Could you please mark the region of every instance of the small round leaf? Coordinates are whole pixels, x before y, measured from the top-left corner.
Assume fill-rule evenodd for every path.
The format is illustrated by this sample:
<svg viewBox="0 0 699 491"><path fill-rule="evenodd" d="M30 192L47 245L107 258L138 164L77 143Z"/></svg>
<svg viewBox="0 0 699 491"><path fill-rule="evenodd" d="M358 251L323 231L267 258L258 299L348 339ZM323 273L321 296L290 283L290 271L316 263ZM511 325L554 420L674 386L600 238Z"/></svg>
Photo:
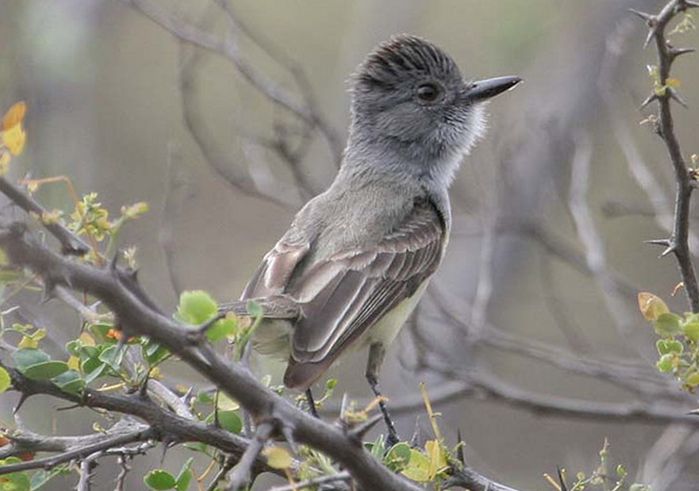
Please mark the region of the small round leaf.
<svg viewBox="0 0 699 491"><path fill-rule="evenodd" d="M266 457L268 465L275 469L287 469L292 465L293 461L292 457L288 450L282 447L275 446L273 447L269 447L263 450L262 454Z"/></svg>
<svg viewBox="0 0 699 491"><path fill-rule="evenodd" d="M161 469L154 469L147 474L144 478L144 482L151 490L166 490L173 489L176 485L176 478L166 471Z"/></svg>
<svg viewBox="0 0 699 491"><path fill-rule="evenodd" d="M53 378L69 370L69 368L66 362L53 360L29 366L20 370L26 377L35 380L45 380Z"/></svg>

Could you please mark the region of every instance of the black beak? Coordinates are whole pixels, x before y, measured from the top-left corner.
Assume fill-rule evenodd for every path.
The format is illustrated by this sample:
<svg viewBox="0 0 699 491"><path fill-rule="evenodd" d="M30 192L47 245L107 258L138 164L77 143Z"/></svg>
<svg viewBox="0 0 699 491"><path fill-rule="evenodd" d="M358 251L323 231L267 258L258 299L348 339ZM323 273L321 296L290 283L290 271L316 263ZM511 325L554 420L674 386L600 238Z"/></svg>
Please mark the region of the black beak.
<svg viewBox="0 0 699 491"><path fill-rule="evenodd" d="M465 96L471 101L482 101L493 97L512 88L523 80L519 77L513 76L503 76L474 82L466 89Z"/></svg>

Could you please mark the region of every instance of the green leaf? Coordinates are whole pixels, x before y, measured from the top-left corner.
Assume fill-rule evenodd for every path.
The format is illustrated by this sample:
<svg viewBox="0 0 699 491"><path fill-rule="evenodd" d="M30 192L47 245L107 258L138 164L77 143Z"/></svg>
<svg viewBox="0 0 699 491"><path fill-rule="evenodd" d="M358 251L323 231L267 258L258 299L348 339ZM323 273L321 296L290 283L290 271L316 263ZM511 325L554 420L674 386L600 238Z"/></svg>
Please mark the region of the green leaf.
<svg viewBox="0 0 699 491"><path fill-rule="evenodd" d="M157 343L150 340L144 347L145 357L147 361L151 366L155 365L160 362L167 357L170 353L168 349Z"/></svg>
<svg viewBox="0 0 699 491"><path fill-rule="evenodd" d="M69 370L54 378L52 381L58 387L65 392L73 394L80 394L85 386L85 382L77 371L73 370Z"/></svg>
<svg viewBox="0 0 699 491"><path fill-rule="evenodd" d="M209 447L207 444L199 442L196 442L192 443L185 443L183 446L188 449L197 452L203 453L207 455L209 455L208 451Z"/></svg>
<svg viewBox="0 0 699 491"><path fill-rule="evenodd" d="M689 339L695 342L699 342L699 322L695 321L687 323L682 327L684 335Z"/></svg>
<svg viewBox="0 0 699 491"><path fill-rule="evenodd" d="M7 474L0 476L0 490L5 491L30 491L31 487L31 482L26 472L15 472L13 473ZM18 457L9 457L0 461L0 468L5 465L14 464L22 462Z"/></svg>
<svg viewBox="0 0 699 491"><path fill-rule="evenodd" d="M154 469L147 474L144 478L144 482L151 490L166 490L173 489L176 485L176 479L167 471L160 469Z"/></svg>
<svg viewBox="0 0 699 491"><path fill-rule="evenodd" d="M699 386L699 372L695 371L687 376L684 381L685 384L691 388L695 388L695 387Z"/></svg>
<svg viewBox="0 0 699 491"><path fill-rule="evenodd" d="M240 417L236 411L226 410L218 410L218 420L221 427L229 432L237 434L241 432L242 428L242 421Z"/></svg>
<svg viewBox="0 0 699 491"><path fill-rule="evenodd" d="M7 370L2 367L0 367L0 394L5 392L11 385L11 379L10 375L7 371Z"/></svg>
<svg viewBox="0 0 699 491"><path fill-rule="evenodd" d="M385 451L385 441L383 435L379 435L372 445L371 443L370 449L369 449L372 456L380 460Z"/></svg>
<svg viewBox="0 0 699 491"><path fill-rule="evenodd" d="M402 471L409 463L411 455L411 450L409 445L405 442L400 442L391 448L384 458L384 464L395 472Z"/></svg>
<svg viewBox="0 0 699 491"><path fill-rule="evenodd" d="M28 348L26 349L22 349L15 351L12 355L15 365L20 371L24 368L41 363L46 362L50 360L50 356L39 349Z"/></svg>
<svg viewBox="0 0 699 491"><path fill-rule="evenodd" d="M124 356L125 350L121 347L117 345L113 345L108 347L100 354L98 358L102 363L106 364L111 367L114 371L118 372L120 370L120 366Z"/></svg>
<svg viewBox="0 0 699 491"><path fill-rule="evenodd" d="M263 317L264 313L261 305L253 300L249 300L246 305L247 312L254 318L258 318Z"/></svg>
<svg viewBox="0 0 699 491"><path fill-rule="evenodd" d="M224 339L230 335L234 334L237 330L237 323L235 318L225 318L218 321L212 326L207 330L206 335L210 342L216 342Z"/></svg>
<svg viewBox="0 0 699 491"><path fill-rule="evenodd" d="M671 337L681 332L681 319L678 315L671 313L662 313L653 323L656 333L663 337Z"/></svg>
<svg viewBox="0 0 699 491"><path fill-rule="evenodd" d="M264 449L261 453L267 460L267 464L274 469L288 469L293 463L293 458L289 451L286 448L278 446L272 446Z"/></svg>
<svg viewBox="0 0 699 491"><path fill-rule="evenodd" d="M116 343L117 341L111 338L107 337L107 333L114 328L114 325L107 323L96 323L94 324L90 324L88 327L89 332L94 335L96 339L100 342Z"/></svg>
<svg viewBox="0 0 699 491"><path fill-rule="evenodd" d="M670 353L676 353L680 354L684 351L684 346L681 342L674 339L661 339L656 342L656 346L660 355L664 355Z"/></svg>
<svg viewBox="0 0 699 491"><path fill-rule="evenodd" d="M416 482L426 482L430 480L429 471L430 465L429 458L416 449L411 449L410 458L407 466L402 472L403 475Z"/></svg>
<svg viewBox="0 0 699 491"><path fill-rule="evenodd" d="M31 491L35 491L47 484L50 480L59 475L67 475L71 473L67 465L61 465L56 467L49 471L46 471L42 469L37 471L32 474L31 479Z"/></svg>
<svg viewBox="0 0 699 491"><path fill-rule="evenodd" d="M176 317L183 322L194 325L198 325L204 323L216 315L218 311L218 304L207 292L201 290L187 291L181 293Z"/></svg>
<svg viewBox="0 0 699 491"><path fill-rule="evenodd" d="M62 361L51 360L26 367L19 370L27 377L34 380L45 380L53 378L69 370L67 363Z"/></svg>
<svg viewBox="0 0 699 491"><path fill-rule="evenodd" d="M661 357L656 364L657 369L661 372L668 373L672 371L673 367L673 363L675 355L671 353L669 353L661 356Z"/></svg>
<svg viewBox="0 0 699 491"><path fill-rule="evenodd" d="M191 468L194 458L189 458L183 465L181 469L176 478L176 484L175 486L177 491L187 491L193 475Z"/></svg>
<svg viewBox="0 0 699 491"><path fill-rule="evenodd" d="M83 372L86 374L85 379L85 383L89 384L98 378L103 375L108 366L96 358L92 358L83 363L82 368Z"/></svg>

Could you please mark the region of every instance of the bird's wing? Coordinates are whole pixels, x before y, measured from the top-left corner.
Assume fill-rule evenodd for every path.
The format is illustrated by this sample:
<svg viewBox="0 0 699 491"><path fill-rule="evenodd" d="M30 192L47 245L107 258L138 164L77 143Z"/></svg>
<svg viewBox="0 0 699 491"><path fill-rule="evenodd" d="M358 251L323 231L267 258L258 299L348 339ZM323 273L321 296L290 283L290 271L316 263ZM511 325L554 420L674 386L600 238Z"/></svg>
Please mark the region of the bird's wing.
<svg viewBox="0 0 699 491"><path fill-rule="evenodd" d="M285 375L285 383L291 387L307 386L328 367L343 349L402 301L412 296L424 281L434 273L441 259L446 234L444 221L432 202L420 199L403 222L372 247L344 251L311 266L295 279L291 296L299 301L302 314L295 326L292 337L291 359Z"/></svg>
<svg viewBox="0 0 699 491"><path fill-rule="evenodd" d="M277 296L285 294L290 279L295 270L310 248L310 241L302 237L287 233L264 258L262 262L248 283L241 296L241 300L247 300L255 298L264 298Z"/></svg>

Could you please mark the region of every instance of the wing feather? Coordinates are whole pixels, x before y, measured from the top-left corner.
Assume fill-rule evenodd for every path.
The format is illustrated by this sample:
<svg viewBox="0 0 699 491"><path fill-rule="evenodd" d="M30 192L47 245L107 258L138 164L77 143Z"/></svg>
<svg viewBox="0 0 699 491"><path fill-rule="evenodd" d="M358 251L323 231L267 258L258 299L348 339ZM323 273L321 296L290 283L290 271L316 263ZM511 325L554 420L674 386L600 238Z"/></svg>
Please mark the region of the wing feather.
<svg viewBox="0 0 699 491"><path fill-rule="evenodd" d="M435 271L441 259L445 229L439 213L431 202L425 200L417 203L404 222L369 250L344 252L333 256L316 266L320 268L331 264L342 265L336 273L342 276L341 287L336 287L327 302L320 303L313 300L303 306L304 315L297 323L293 334L292 359L298 363L320 363L327 357L332 357L346 343L356 338L394 306L412 295L423 281ZM304 286L305 279L301 277L296 283ZM309 273L309 280L315 275Z"/></svg>
<svg viewBox="0 0 699 491"><path fill-rule="evenodd" d="M400 225L387 232L384 238L369 246L341 251L326 259L314 259L312 265L305 261L311 248L311 241L284 237L265 258L243 293L242 300L281 294L299 303L301 313L293 326L290 362L285 375L285 383L291 387L307 387L331 364L347 344L351 343L402 301L412 296L422 283L433 274L441 260L446 236L445 221L431 200L419 199Z"/></svg>

